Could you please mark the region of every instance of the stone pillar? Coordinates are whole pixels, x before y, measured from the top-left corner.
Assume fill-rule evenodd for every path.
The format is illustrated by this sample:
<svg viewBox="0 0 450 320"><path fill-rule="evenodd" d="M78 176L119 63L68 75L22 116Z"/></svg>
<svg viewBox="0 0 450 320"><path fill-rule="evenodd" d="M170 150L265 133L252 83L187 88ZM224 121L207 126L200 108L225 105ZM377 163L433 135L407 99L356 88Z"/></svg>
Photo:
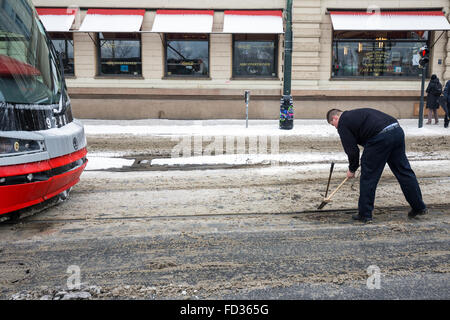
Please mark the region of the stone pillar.
<svg viewBox="0 0 450 320"><path fill-rule="evenodd" d="M445 42L445 45L442 47L445 48L444 53L444 67L442 81L444 87L445 83L449 80L450 80L450 43L448 40L450 36L450 31L445 32L447 33L439 40Z"/></svg>
<svg viewBox="0 0 450 320"><path fill-rule="evenodd" d="M320 63L320 34L321 36L320 24L322 20L321 7L321 0L294 0L293 5L293 19L292 24L293 34L292 89L300 89L304 85L309 85L317 86L320 75L319 69Z"/></svg>

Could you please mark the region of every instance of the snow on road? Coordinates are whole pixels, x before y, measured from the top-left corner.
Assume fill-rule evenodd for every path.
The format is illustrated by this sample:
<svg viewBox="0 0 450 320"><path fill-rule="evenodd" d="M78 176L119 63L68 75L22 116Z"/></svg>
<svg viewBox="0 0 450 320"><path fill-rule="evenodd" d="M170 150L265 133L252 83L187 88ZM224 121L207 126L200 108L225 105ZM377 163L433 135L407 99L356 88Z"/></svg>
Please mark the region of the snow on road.
<svg viewBox="0 0 450 320"><path fill-rule="evenodd" d="M337 130L324 120L314 120L300 119L296 120L293 130L279 130L277 120L249 120L249 127L245 129L245 120L161 120L157 119L135 120L97 120L87 119L82 121L85 127L86 136L107 135L121 135L167 137L171 137L176 140L181 136L202 137L221 137L230 136L251 137L262 136L269 137L298 136L299 138L338 139ZM290 153L279 153L275 151L271 153L264 152L243 154L220 154L215 156L207 155L185 157L174 155L170 157L146 160L153 166L214 165L220 164L235 165L254 165L271 163L296 164L302 164L324 162L326 167L330 161L346 161L347 157L344 152L312 152ZM126 167L133 165L134 160L124 159L126 153L122 152L109 153L95 152L89 154L89 162L86 169L87 171ZM418 129L418 119L400 119L399 122L404 130L407 137L450 137L450 129L445 128L441 125L425 125ZM408 153L408 157L424 160L432 160L443 156L437 153ZM449 156L443 154L444 158Z"/></svg>
<svg viewBox="0 0 450 320"><path fill-rule="evenodd" d="M85 131L87 135L102 135L109 134L114 135L119 134L142 135L170 136L189 135L215 136L219 135L242 136L289 136L334 137L338 137L336 129L324 120L313 120L301 119L295 120L293 130L279 130L277 120L249 120L249 127L245 128L245 120L161 120L157 119L137 120L100 120L84 119L82 121L85 127ZM450 136L450 129L443 127L443 121L438 125L425 125L421 128L418 128L418 119L400 119L399 122L404 131L407 136Z"/></svg>

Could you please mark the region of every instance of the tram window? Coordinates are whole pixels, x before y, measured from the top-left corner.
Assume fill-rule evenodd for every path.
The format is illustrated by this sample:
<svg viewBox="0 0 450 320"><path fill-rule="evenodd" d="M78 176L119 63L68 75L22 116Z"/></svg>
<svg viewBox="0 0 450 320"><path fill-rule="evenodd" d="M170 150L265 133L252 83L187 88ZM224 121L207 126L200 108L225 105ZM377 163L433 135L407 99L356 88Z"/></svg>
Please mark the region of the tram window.
<svg viewBox="0 0 450 320"><path fill-rule="evenodd" d="M55 48L62 56L63 63L64 67L64 71L65 75L74 75L74 58L73 35L70 33L49 33L50 37Z"/></svg>
<svg viewBox="0 0 450 320"><path fill-rule="evenodd" d="M99 33L98 40L99 75L121 75L138 76L142 75L141 44L141 38L139 34L135 33Z"/></svg>
<svg viewBox="0 0 450 320"><path fill-rule="evenodd" d="M245 34L241 35L233 35L233 77L271 78L277 76L277 50L278 35L248 35Z"/></svg>
<svg viewBox="0 0 450 320"><path fill-rule="evenodd" d="M15 104L57 104L60 100L61 79L56 64L56 58L48 46L48 39L44 27L33 11L25 10L14 1L3 1L0 7L0 55L0 101Z"/></svg>
<svg viewBox="0 0 450 320"><path fill-rule="evenodd" d="M180 76L191 77L209 77L209 39L208 35L200 34L167 34L165 38L166 59L165 68L165 73L166 77Z"/></svg>

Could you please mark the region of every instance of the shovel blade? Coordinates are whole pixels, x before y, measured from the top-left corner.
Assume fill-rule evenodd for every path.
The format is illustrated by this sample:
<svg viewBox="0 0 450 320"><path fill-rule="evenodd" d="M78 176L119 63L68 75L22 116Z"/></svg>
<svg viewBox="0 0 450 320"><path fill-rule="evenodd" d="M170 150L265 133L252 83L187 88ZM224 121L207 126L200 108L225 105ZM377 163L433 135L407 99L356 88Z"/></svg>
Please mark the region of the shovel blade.
<svg viewBox="0 0 450 320"><path fill-rule="evenodd" d="M326 200L322 201L322 202L319 206L318 208L319 210L323 208L325 205L329 203L329 201L324 201Z"/></svg>

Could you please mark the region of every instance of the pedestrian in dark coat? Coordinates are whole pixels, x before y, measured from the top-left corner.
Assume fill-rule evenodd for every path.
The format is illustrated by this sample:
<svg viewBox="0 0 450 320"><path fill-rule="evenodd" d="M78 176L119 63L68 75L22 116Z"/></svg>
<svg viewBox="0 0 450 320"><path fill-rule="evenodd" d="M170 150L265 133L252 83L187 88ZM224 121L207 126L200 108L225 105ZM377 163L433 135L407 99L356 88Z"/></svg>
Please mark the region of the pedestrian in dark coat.
<svg viewBox="0 0 450 320"><path fill-rule="evenodd" d="M446 82L445 88L443 94L441 106L442 106L445 112L444 123L444 127L447 128L448 128L450 120L449 108L450 106L450 80Z"/></svg>
<svg viewBox="0 0 450 320"><path fill-rule="evenodd" d="M439 80L435 74L433 74L426 90L427 96L427 102L426 107L428 110L428 120L427 124L431 124L432 120L431 119L433 113L435 120L435 124L438 124L439 120L438 119L437 110L439 107L439 98L442 92L442 85L439 81Z"/></svg>
<svg viewBox="0 0 450 320"><path fill-rule="evenodd" d="M366 223L372 221L372 212L374 208L375 195L378 182L387 163L398 181L405 197L412 209L407 215L412 218L428 213L428 211L422 197L420 186L407 158L405 151L405 135L397 120L389 115L377 110L368 108L345 111L334 109L329 110L327 114L327 121L337 129L345 152L348 156L349 166L347 173L347 178L353 178L361 162L360 193L358 205L358 213L351 218ZM360 162L358 144L364 147Z"/></svg>

